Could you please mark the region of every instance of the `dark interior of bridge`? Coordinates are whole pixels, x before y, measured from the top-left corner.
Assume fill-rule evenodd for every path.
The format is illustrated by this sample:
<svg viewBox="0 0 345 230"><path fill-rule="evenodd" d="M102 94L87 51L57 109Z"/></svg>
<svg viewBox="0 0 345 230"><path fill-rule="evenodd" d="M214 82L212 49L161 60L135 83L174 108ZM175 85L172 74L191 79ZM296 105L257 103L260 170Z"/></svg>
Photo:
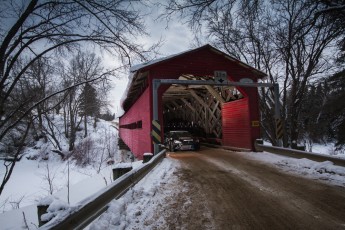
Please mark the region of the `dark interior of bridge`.
<svg viewBox="0 0 345 230"><path fill-rule="evenodd" d="M232 86L188 85L171 85L165 92L163 95L163 107L164 129L165 133L172 130L186 130L199 137L221 139L222 137L222 127L221 112L222 104L228 102L243 98L243 95L236 88ZM188 74L179 77L179 80L212 80L214 76L196 76Z"/></svg>

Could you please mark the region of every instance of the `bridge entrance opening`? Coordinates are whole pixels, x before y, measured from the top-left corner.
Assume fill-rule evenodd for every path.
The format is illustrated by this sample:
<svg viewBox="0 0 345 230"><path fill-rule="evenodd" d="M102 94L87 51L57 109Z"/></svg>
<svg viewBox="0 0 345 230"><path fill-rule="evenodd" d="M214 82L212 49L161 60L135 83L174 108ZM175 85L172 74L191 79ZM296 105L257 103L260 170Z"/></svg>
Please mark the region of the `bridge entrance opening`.
<svg viewBox="0 0 345 230"><path fill-rule="evenodd" d="M223 132L222 127L222 108L223 104L244 98L243 94L234 86L225 85L223 86L216 86L206 85L206 82L214 80L214 76L196 76L189 74L179 76L178 80L186 80L191 81L195 80L200 81L205 81L205 85L187 85L173 84L169 86L162 96L163 114L163 128L165 133L174 130L184 130L188 131L203 141L214 144L221 144Z"/></svg>
<svg viewBox="0 0 345 230"><path fill-rule="evenodd" d="M259 122L258 105L249 103L250 98L248 94L258 92L255 90L237 90L247 94L246 96L238 94L234 96L235 87L257 88L260 87L270 87L274 88L276 102L278 101L278 96L279 88L278 84L260 83L249 82L245 79L238 82L232 82L228 80L222 81L211 79L207 75L204 79L194 80L188 80L185 78L195 78L194 75L183 75L177 79L153 79L152 85L153 105L153 121L157 122L158 120L163 121L167 128L176 130L188 127L194 131L203 136L207 139L215 135L213 140L222 145L232 146L234 144L241 148L249 150L253 149L254 141L260 135ZM226 87L227 97L229 98L233 97L235 100L231 102L227 102L222 95L222 88ZM188 120L183 115L187 110L187 106L191 110L190 114L195 116ZM276 103L275 112L277 112L276 117L279 117L279 103ZM154 152L159 153L158 143L154 143ZM158 93L158 89L163 84L172 86L161 89ZM182 100L182 104L177 103L176 100ZM160 112L157 105L162 105ZM173 103L173 107L169 107L169 103ZM158 101L158 95L162 97ZM171 122L177 122L177 125ZM217 92L217 87L220 88ZM171 118L170 114L173 114Z"/></svg>

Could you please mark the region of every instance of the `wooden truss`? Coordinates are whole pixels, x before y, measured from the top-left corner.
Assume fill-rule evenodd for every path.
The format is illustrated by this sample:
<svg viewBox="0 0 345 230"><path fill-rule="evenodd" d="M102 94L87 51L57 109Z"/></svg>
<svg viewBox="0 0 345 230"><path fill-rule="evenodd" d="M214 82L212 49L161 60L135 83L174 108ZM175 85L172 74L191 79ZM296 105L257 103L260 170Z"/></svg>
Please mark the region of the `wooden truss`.
<svg viewBox="0 0 345 230"><path fill-rule="evenodd" d="M177 123L182 123L187 129L189 126L200 128L207 137L221 138L222 134L222 123L221 112L222 106L224 103L243 97L233 86L212 86L208 85L202 86L187 86L173 85L163 94L163 107L164 125L167 126L173 122L175 126L182 125ZM207 80L207 77L201 78L202 77L197 78L191 75L179 77L188 80ZM170 127L172 129L179 127Z"/></svg>

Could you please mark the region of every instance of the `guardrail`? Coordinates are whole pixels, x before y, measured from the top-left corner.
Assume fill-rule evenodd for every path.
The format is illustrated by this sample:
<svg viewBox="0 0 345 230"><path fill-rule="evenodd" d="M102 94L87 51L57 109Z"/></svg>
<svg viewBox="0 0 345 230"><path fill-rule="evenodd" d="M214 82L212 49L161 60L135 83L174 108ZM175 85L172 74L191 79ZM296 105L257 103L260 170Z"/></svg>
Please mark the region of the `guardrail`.
<svg viewBox="0 0 345 230"><path fill-rule="evenodd" d="M290 149L279 147L263 145L261 141L257 140L255 143L255 147L256 151L266 151L272 153L291 157L298 158L305 158L316 161L321 162L326 161L330 161L334 163L336 165L345 167L345 159L342 159L330 156L314 153L298 150Z"/></svg>
<svg viewBox="0 0 345 230"><path fill-rule="evenodd" d="M246 152L250 152L251 150L252 149L241 148L229 146L218 145L202 142L201 141L201 145L202 145L213 148L220 148L233 151Z"/></svg>
<svg viewBox="0 0 345 230"><path fill-rule="evenodd" d="M166 150L163 150L142 166L131 171L122 176L116 180L110 185L95 195L85 199L78 204L69 208L63 215L58 218L55 218L51 221L39 228L40 230L47 229L82 229L91 223L95 219L108 209L108 204L114 199L119 199L128 189L138 182L159 162L165 157Z"/></svg>

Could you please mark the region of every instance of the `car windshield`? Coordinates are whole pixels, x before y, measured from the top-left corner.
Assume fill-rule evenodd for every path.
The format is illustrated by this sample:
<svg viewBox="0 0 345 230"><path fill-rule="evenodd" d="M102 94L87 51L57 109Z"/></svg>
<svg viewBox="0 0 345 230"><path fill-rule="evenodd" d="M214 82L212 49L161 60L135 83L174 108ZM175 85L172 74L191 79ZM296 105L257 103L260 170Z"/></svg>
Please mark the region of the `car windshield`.
<svg viewBox="0 0 345 230"><path fill-rule="evenodd" d="M180 137L191 137L191 134L189 132L185 131L180 131L178 132L172 132L172 136L177 138Z"/></svg>

